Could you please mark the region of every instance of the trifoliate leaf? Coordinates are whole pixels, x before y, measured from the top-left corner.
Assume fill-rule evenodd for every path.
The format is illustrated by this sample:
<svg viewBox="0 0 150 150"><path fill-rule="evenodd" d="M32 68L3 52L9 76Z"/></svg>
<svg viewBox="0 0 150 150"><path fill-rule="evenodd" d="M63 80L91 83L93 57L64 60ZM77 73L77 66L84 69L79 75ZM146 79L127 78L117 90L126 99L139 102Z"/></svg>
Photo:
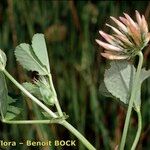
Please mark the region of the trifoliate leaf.
<svg viewBox="0 0 150 150"><path fill-rule="evenodd" d="M129 64L128 62L124 61L113 61L110 63L111 67L107 70L105 71L104 80L104 82L108 91L114 96L117 98L119 98L123 103L127 104L128 102L129 101L131 88L135 71L135 70L134 66Z"/></svg>
<svg viewBox="0 0 150 150"><path fill-rule="evenodd" d="M46 66L47 69L50 74L50 68L48 56L46 44L44 37L44 36L45 35L41 34L38 33L34 35L32 39L32 47L35 54L43 65Z"/></svg>
<svg viewBox="0 0 150 150"><path fill-rule="evenodd" d="M40 63L38 59L34 53L32 48L29 44L24 43L20 44L20 45L16 47L15 51L15 55L18 62L19 60L19 62L23 67L29 71L36 71L41 75L47 75L48 73L45 67Z"/></svg>

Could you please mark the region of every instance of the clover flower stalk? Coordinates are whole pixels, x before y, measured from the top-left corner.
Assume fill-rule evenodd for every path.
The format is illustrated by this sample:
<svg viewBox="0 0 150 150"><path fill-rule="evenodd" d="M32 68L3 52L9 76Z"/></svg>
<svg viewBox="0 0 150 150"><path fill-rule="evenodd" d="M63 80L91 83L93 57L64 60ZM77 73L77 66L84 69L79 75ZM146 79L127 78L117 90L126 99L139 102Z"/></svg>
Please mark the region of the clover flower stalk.
<svg viewBox="0 0 150 150"><path fill-rule="evenodd" d="M104 42L101 40L96 39L96 41L100 46L104 48L104 52L100 54L107 59L112 60L126 60L131 59L137 55L139 56L139 61L135 75L131 92L131 95L129 101L127 113L124 126L123 133L119 150L123 150L125 146L125 143L130 119L133 106L137 93L138 90L137 90L140 85L140 75L143 62L143 55L142 51L145 46L147 46L147 45L150 40L150 32L148 32L148 25L145 19L144 15L140 15L138 11L135 11L136 17L136 23L128 14L124 13L124 17L119 17L119 19L115 19L117 18L111 16L110 18L116 23L117 27L114 27L108 24L105 25L109 27L115 32L111 35L106 33L102 31L99 31L100 35L104 38L106 42ZM131 149L133 150L135 149L139 139L141 131L141 118L139 115L141 115L140 110L140 108L135 108L136 111L138 115L139 120L138 123L138 130L133 145Z"/></svg>

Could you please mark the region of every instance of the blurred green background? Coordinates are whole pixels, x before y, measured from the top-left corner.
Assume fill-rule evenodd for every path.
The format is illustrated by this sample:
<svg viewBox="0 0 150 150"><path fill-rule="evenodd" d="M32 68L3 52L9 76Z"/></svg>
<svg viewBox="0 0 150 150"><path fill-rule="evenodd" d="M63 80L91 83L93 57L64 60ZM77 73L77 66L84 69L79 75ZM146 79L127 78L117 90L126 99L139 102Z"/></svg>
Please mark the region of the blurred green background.
<svg viewBox="0 0 150 150"><path fill-rule="evenodd" d="M25 72L16 61L14 55L14 50L17 45L23 42L31 43L30 42L34 33L45 33L48 50L51 66L51 70L55 87L63 110L69 115L68 121L75 127L99 150L108 150L113 149L119 143L121 136L126 112L126 108L113 101L111 98L104 97L99 91L99 85L103 79L104 69L107 63L105 59L100 56L100 52L102 49L96 44L95 39L100 37L98 31L103 30L108 33L111 31L105 25L105 23L112 23L109 16L113 16L117 17L126 12L135 19L135 10L136 10L145 15L149 25L150 23L150 1L124 1L118 0L106 1L62 0L0 0L0 48L6 52L8 60L7 63L7 70L21 83L35 77L37 73ZM49 139L66 140L68 139L77 140L77 147L39 147L40 150L46 150L61 149L66 150L70 149L85 150L84 146L71 134L64 127L57 125L9 125L0 123L0 139L9 141L14 140L19 142L27 140L27 139L44 141ZM145 81L142 88L142 108L143 128L140 140L138 145L137 150L150 150L150 79ZM18 104L23 108L22 119L34 119L41 118L41 115L38 110L39 108L28 100L22 100L20 91L9 81L8 82L9 94L19 99ZM137 129L137 117L135 113L133 113L130 128L128 134L126 150L130 149L132 143ZM145 62L144 65L148 70L150 62L150 47L148 46L144 51ZM38 149L38 147L27 147L24 145L17 145L17 147L12 147L0 148L1 149L19 150Z"/></svg>

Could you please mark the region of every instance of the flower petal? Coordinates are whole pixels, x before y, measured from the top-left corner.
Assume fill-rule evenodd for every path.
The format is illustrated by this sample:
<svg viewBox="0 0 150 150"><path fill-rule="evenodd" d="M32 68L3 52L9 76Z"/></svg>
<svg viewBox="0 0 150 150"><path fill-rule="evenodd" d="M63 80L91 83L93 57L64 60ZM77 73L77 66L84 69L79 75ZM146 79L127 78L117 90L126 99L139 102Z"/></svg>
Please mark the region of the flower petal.
<svg viewBox="0 0 150 150"><path fill-rule="evenodd" d="M148 33L148 26L146 21L144 15L142 15L142 19L141 28L142 32Z"/></svg>
<svg viewBox="0 0 150 150"><path fill-rule="evenodd" d="M145 38L145 42L148 43L150 40L150 32L148 33L147 34Z"/></svg>
<svg viewBox="0 0 150 150"><path fill-rule="evenodd" d="M129 26L129 33L128 31L129 34L137 45L140 45L141 41L141 36L140 29L135 28L131 23Z"/></svg>
<svg viewBox="0 0 150 150"><path fill-rule="evenodd" d="M117 35L113 35L115 36L120 40L126 44L126 45L133 46L133 45L126 36Z"/></svg>
<svg viewBox="0 0 150 150"><path fill-rule="evenodd" d="M129 24L129 23L127 19L123 17L119 17L119 18L127 27Z"/></svg>
<svg viewBox="0 0 150 150"><path fill-rule="evenodd" d="M101 41L97 39L96 40L96 41L99 45L108 50L117 51L121 51L123 50L119 48L107 43Z"/></svg>
<svg viewBox="0 0 150 150"><path fill-rule="evenodd" d="M108 59L113 60L123 60L128 58L128 56L124 55L120 56L122 55L115 55L107 53L101 53L102 56Z"/></svg>
<svg viewBox="0 0 150 150"><path fill-rule="evenodd" d="M99 32L104 39L111 44L114 44L114 40L113 42L114 38L114 37L102 31L99 31Z"/></svg>
<svg viewBox="0 0 150 150"><path fill-rule="evenodd" d="M138 11L137 10L135 11L136 15L136 19L139 26L141 27L142 19Z"/></svg>
<svg viewBox="0 0 150 150"><path fill-rule="evenodd" d="M129 22L131 24L136 28L138 26L136 24L128 14L124 13L124 14L126 18Z"/></svg>
<svg viewBox="0 0 150 150"><path fill-rule="evenodd" d="M114 17L110 16L111 19L118 25L120 29L124 31L126 34L128 30L127 30L126 26Z"/></svg>
<svg viewBox="0 0 150 150"><path fill-rule="evenodd" d="M119 35L123 35L124 34L119 31L119 30L112 26L108 24L105 25L109 27L113 30L113 31Z"/></svg>

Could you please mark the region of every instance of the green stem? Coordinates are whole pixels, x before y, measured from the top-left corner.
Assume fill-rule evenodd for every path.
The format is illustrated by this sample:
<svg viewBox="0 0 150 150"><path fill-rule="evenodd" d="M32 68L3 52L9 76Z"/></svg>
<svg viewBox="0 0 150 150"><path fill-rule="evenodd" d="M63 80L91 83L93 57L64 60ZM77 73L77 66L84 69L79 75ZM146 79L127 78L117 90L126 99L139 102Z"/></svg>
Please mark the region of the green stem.
<svg viewBox="0 0 150 150"><path fill-rule="evenodd" d="M137 133L135 139L131 148L131 150L135 150L139 140L142 128L142 121L141 112L139 108L136 112L137 112L138 118L138 128Z"/></svg>
<svg viewBox="0 0 150 150"><path fill-rule="evenodd" d="M70 132L76 136L85 146L86 147L90 150L96 150L84 136L70 124L66 121L64 119L64 121L60 123L62 125L67 128ZM57 98L57 95L52 81L52 77L53 76L49 75L49 79L51 87L55 97L55 104L58 112L60 116L64 116L63 115L59 102Z"/></svg>
<svg viewBox="0 0 150 150"><path fill-rule="evenodd" d="M39 100L35 97L29 92L19 83L4 69L3 72L18 88L27 96L31 99L44 110L52 117L55 118L57 118L57 115L53 112L47 107Z"/></svg>
<svg viewBox="0 0 150 150"><path fill-rule="evenodd" d="M55 105L57 109L59 116L62 117L63 115L63 113L60 106L59 102L57 98L57 96L53 83L51 74L48 75L49 79L49 80L52 90L54 94L55 100Z"/></svg>
<svg viewBox="0 0 150 150"><path fill-rule="evenodd" d="M1 120L5 123L10 124L50 124L51 122L51 120Z"/></svg>
<svg viewBox="0 0 150 150"><path fill-rule="evenodd" d="M66 121L65 120L59 124L63 125L65 128L66 128L78 138L84 145L88 150L96 150L96 148L94 148L92 144L77 130L70 124Z"/></svg>
<svg viewBox="0 0 150 150"><path fill-rule="evenodd" d="M123 128L123 133L120 146L120 150L124 150L126 139L129 125L131 114L133 106L134 101L136 97L138 89L140 85L140 75L142 67L143 61L143 55L141 51L138 53L139 59L139 61L137 69L135 76L134 81L132 88L131 95L129 102L127 113L125 121L124 130Z"/></svg>
<svg viewBox="0 0 150 150"><path fill-rule="evenodd" d="M35 97L29 92L21 85L4 69L3 72L20 90L27 96L32 100L38 105L46 111L51 117L55 118L59 117L47 107ZM96 150L83 135L75 129L72 125L67 122L68 121L63 120L62 122L58 121L53 123L58 123L64 126L65 127L80 140L85 146L86 147L90 150ZM42 123L49 123L47 122L51 123L51 121L49 120L34 120L30 121L32 120L16 121L9 121L3 120L3 122L8 123L17 124L15 123L20 124L24 124L35 123L33 124Z"/></svg>

